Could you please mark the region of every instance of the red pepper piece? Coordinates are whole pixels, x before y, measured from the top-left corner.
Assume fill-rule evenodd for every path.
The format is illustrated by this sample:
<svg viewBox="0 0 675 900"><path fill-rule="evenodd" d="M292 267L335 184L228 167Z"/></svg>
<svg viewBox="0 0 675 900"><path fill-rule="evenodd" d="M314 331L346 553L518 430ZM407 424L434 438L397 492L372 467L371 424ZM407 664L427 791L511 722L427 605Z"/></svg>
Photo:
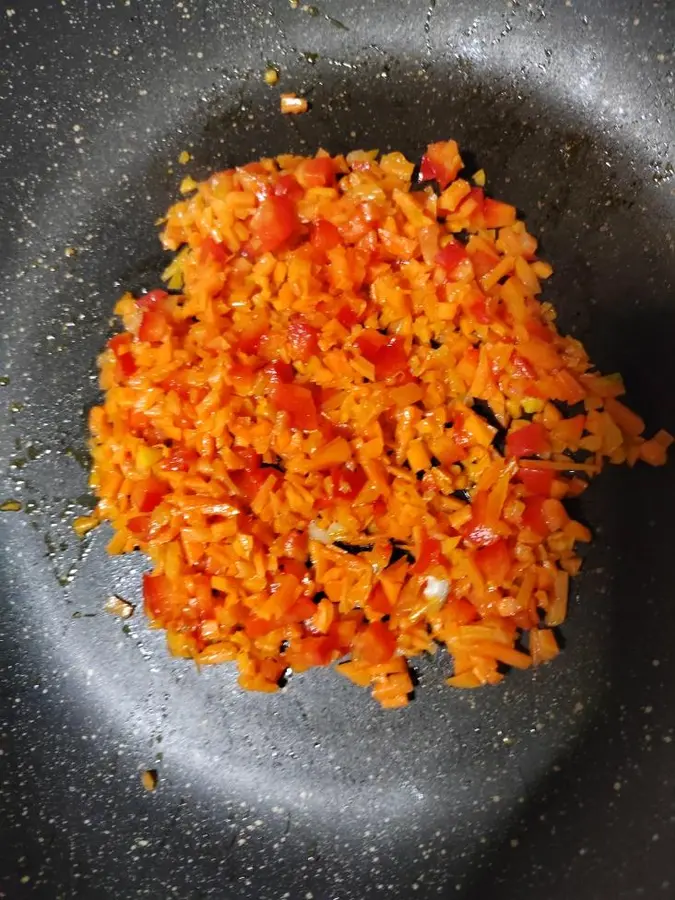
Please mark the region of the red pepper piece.
<svg viewBox="0 0 675 900"><path fill-rule="evenodd" d="M541 423L533 422L519 429L508 434L506 441L506 455L518 458L538 455L547 452L550 448L547 432Z"/></svg>

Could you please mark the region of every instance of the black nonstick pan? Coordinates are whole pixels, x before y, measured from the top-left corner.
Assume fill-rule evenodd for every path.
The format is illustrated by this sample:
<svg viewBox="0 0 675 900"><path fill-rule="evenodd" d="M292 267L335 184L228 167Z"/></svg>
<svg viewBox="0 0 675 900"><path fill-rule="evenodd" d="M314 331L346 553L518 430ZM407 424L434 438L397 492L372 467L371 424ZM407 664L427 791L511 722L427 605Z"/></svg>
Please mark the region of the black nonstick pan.
<svg viewBox="0 0 675 900"><path fill-rule="evenodd" d="M556 269L545 296L557 305L561 328L581 337L601 369L625 374L631 404L655 427L675 428L675 156L675 4L666 1L317 0L320 5L252 0L15 0L0 11L0 503L14 498L23 509L0 514L0 897L93 900L112 897L361 900L370 897L575 900L675 898L675 630L673 562L675 469L610 468L584 496L582 514L596 529L563 631L565 650L553 664L475 693L453 692L442 684L449 664L443 657L420 664L418 697L403 711L386 711L330 671L312 671L273 696L242 693L229 666L202 671L167 654L162 633L149 630L140 612L124 623L102 612L105 598L113 592L137 604L143 558L108 558L105 528L77 540L70 522L88 508L85 413L98 397L95 358L112 328L111 307L122 290L155 287L164 262L153 223L176 195L180 178L288 150L398 148L414 159L429 141L453 137L488 173L490 190L520 208ZM308 114L286 118L279 113L279 90L295 91L311 100ZM151 768L159 776L155 792L144 791L139 774ZM262 77L268 63L279 67L280 85L268 87ZM176 161L184 149L194 157L187 168Z"/></svg>

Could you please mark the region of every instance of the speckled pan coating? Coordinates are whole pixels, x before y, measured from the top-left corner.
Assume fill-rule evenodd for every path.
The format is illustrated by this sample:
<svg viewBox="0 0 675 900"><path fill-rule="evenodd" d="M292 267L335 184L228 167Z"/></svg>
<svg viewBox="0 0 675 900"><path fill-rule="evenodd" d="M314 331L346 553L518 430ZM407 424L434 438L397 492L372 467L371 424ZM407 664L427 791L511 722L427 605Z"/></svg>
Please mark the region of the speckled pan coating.
<svg viewBox="0 0 675 900"><path fill-rule="evenodd" d="M420 697L403 712L383 712L361 691L327 671L297 677L277 697L243 694L229 666L203 672L167 656L161 634L150 632L139 612L125 624L102 611L111 592L137 603L142 558L107 559L103 530L78 543L67 523L86 506L85 412L97 397L94 359L111 329L110 310L121 289L153 286L163 261L152 223L174 197L180 177L287 150L400 148L415 157L428 141L452 135L487 172L489 188L524 211L557 270L547 296L558 304L562 326L581 336L604 369L624 371L634 403L653 426L675 427L675 294L674 64L675 4L668 2L495 2L323 1L318 9L280 2L169 0L12 0L0 10L0 500L19 499L25 510L0 514L0 896L10 898L241 898L247 900L363 900L370 897L574 900L675 897L675 630L673 562L674 470L613 470L592 486L581 512L597 529L565 633L567 650L555 664L537 673L515 673L496 689L460 694L441 686L449 662L441 656L419 666ZM281 90L309 97L309 114L285 119L277 110ZM281 71L276 88L262 82L268 62ZM140 773L158 771L157 790L143 790ZM184 148L195 158L186 168L176 162Z"/></svg>

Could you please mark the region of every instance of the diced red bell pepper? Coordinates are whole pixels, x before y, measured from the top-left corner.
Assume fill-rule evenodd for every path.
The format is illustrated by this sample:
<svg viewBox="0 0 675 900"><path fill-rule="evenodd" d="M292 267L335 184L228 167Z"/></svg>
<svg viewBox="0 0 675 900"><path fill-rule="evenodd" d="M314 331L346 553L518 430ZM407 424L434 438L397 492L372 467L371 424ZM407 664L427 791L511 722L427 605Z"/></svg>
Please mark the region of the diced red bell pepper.
<svg viewBox="0 0 675 900"><path fill-rule="evenodd" d="M232 362L229 368L229 378L235 387L244 394L250 391L253 385L255 378L255 371L251 366L236 362Z"/></svg>
<svg viewBox="0 0 675 900"><path fill-rule="evenodd" d="M117 357L117 362L120 369L125 377L129 378L136 372L138 367L132 354L130 353L126 353Z"/></svg>
<svg viewBox="0 0 675 900"><path fill-rule="evenodd" d="M536 371L530 362L519 354L514 352L511 358L511 363L515 373L519 376L533 380L537 378Z"/></svg>
<svg viewBox="0 0 675 900"><path fill-rule="evenodd" d="M210 258L220 265L224 264L230 256L228 249L223 243L216 241L207 236L202 242L200 247L202 263Z"/></svg>
<svg viewBox="0 0 675 900"><path fill-rule="evenodd" d="M266 365L263 370L272 384L285 383L289 383L293 381L294 375L294 370L292 365L281 360L276 360Z"/></svg>
<svg viewBox="0 0 675 900"><path fill-rule="evenodd" d="M472 302L469 309L474 319L475 319L482 324L491 324L494 320L494 316L490 314L487 297L482 296Z"/></svg>
<svg viewBox="0 0 675 900"><path fill-rule="evenodd" d="M393 608L380 582L378 582L375 586L368 599L367 604L367 609L369 614L374 613L381 617L391 614ZM373 615L369 617L375 618Z"/></svg>
<svg viewBox="0 0 675 900"><path fill-rule="evenodd" d="M430 144L421 160L420 173L422 181L436 180L442 189L455 179L463 164L455 141L443 141Z"/></svg>
<svg viewBox="0 0 675 900"><path fill-rule="evenodd" d="M251 234L257 238L263 252L274 251L283 246L297 231L299 227L299 222L294 202L287 196L279 196L275 195L265 198L250 221Z"/></svg>
<svg viewBox="0 0 675 900"><path fill-rule="evenodd" d="M547 470L521 465L518 472L518 480L522 483L529 494L546 496L550 496L555 476L553 470Z"/></svg>
<svg viewBox="0 0 675 900"><path fill-rule="evenodd" d="M325 635L307 635L299 641L294 641L292 646L294 651L296 650L303 669L318 666L325 666L330 664L334 660L336 647L334 641L331 636ZM301 668L294 664L293 668Z"/></svg>
<svg viewBox="0 0 675 900"><path fill-rule="evenodd" d="M492 584L503 584L508 578L511 568L511 557L506 543L502 538L489 545L478 549L475 553L475 560L484 578Z"/></svg>
<svg viewBox="0 0 675 900"><path fill-rule="evenodd" d="M414 573L421 574L425 572L434 565L439 565L443 564L442 545L438 539L426 537L422 541L420 547L419 555L411 569Z"/></svg>
<svg viewBox="0 0 675 900"><path fill-rule="evenodd" d="M320 219L314 223L310 233L310 241L313 247L318 251L323 254L337 247L342 241L340 233L336 226L327 220Z"/></svg>
<svg viewBox="0 0 675 900"><path fill-rule="evenodd" d="M506 440L506 455L518 458L539 455L549 451L550 446L547 432L541 423L532 422L516 431L510 432Z"/></svg>
<svg viewBox="0 0 675 900"><path fill-rule="evenodd" d="M230 473L230 477L237 488L249 504L255 499L258 492L271 475L277 481L281 478L281 474L275 469L271 467L249 469L237 470Z"/></svg>
<svg viewBox="0 0 675 900"><path fill-rule="evenodd" d="M153 309L159 305L169 296L166 291L159 289L155 289L148 292L137 299L136 303L139 308L143 310Z"/></svg>
<svg viewBox="0 0 675 900"><path fill-rule="evenodd" d="M127 521L126 526L128 531L143 540L147 540L148 536L150 521L150 515L142 515L140 516L135 516Z"/></svg>
<svg viewBox="0 0 675 900"><path fill-rule="evenodd" d="M164 379L161 383L162 388L167 392L174 391L183 400L188 400L190 395L190 386L188 380L188 373L184 370L176 370Z"/></svg>
<svg viewBox="0 0 675 900"><path fill-rule="evenodd" d="M131 377L137 370L137 365L131 351L131 335L127 333L114 335L108 342L108 348L114 352L118 366L124 377Z"/></svg>
<svg viewBox="0 0 675 900"><path fill-rule="evenodd" d="M426 154L422 156L420 166L420 181L430 181L436 179L436 167Z"/></svg>
<svg viewBox="0 0 675 900"><path fill-rule="evenodd" d="M347 304L345 304L338 310L336 318L345 328L350 329L360 321L359 316L352 307Z"/></svg>
<svg viewBox="0 0 675 900"><path fill-rule="evenodd" d="M303 188L308 189L316 187L324 187L333 185L335 180L335 165L333 161L329 156L303 160L297 167L294 174L298 182Z"/></svg>
<svg viewBox="0 0 675 900"><path fill-rule="evenodd" d="M152 343L159 343L169 336L171 332L171 328L166 316L161 310L153 307L148 309L144 312L138 334L140 340Z"/></svg>
<svg viewBox="0 0 675 900"><path fill-rule="evenodd" d="M279 383L274 386L271 395L272 402L277 410L287 412L291 419L291 426L304 430L315 430L318 426L318 416L313 394L310 389L300 385Z"/></svg>
<svg viewBox="0 0 675 900"><path fill-rule="evenodd" d="M467 258L467 253L465 247L459 242L450 242L443 247L436 255L435 260L436 264L442 267L450 275L462 261Z"/></svg>
<svg viewBox="0 0 675 900"><path fill-rule="evenodd" d="M280 176L275 183L273 191L275 196L287 198L295 203L304 195L304 191L293 174L286 174Z"/></svg>
<svg viewBox="0 0 675 900"><path fill-rule="evenodd" d="M540 496L533 496L525 500L525 508L522 515L522 525L528 528L537 534L542 537L547 537L550 533L543 509L543 504L547 498Z"/></svg>
<svg viewBox="0 0 675 900"><path fill-rule="evenodd" d="M144 607L146 614L152 620L160 621L170 618L173 604L172 600L174 589L170 580L165 574L153 575L146 572L143 576L143 587Z"/></svg>
<svg viewBox="0 0 675 900"><path fill-rule="evenodd" d="M387 512L387 504L383 497L378 497L373 504L372 511L373 509L373 515L376 520L384 516Z"/></svg>
<svg viewBox="0 0 675 900"><path fill-rule="evenodd" d="M108 342L108 348L112 350L119 359L120 355L131 352L131 335L127 332L123 333L117 334L110 338Z"/></svg>
<svg viewBox="0 0 675 900"><path fill-rule="evenodd" d="M563 529L570 520L564 505L557 498L534 496L525 500L525 508L522 518L523 525L529 527L538 534L545 536Z"/></svg>
<svg viewBox="0 0 675 900"><path fill-rule="evenodd" d="M244 625L244 633L252 640L256 640L265 636L278 627L277 623L273 620L268 620L260 618L252 614L246 621Z"/></svg>
<svg viewBox="0 0 675 900"><path fill-rule="evenodd" d="M375 363L376 376L378 380L386 380L400 374L406 374L408 365L408 357L405 351L405 342L403 338L398 336L393 336L387 342L385 346L380 349L376 356Z"/></svg>
<svg viewBox="0 0 675 900"><path fill-rule="evenodd" d="M359 334L354 343L363 357L370 362L375 364L378 354L387 343L387 337L374 329L366 329Z"/></svg>
<svg viewBox="0 0 675 900"><path fill-rule="evenodd" d="M135 410L130 410L128 416L128 423L131 433L138 437L140 437L147 443L151 445L157 444L163 441L163 436L155 426L152 420L143 413Z"/></svg>
<svg viewBox="0 0 675 900"><path fill-rule="evenodd" d="M454 441L459 447L464 448L470 442L470 438L465 429L465 423L466 415L460 410L454 412L452 419L452 427L451 434ZM464 355L471 353L476 353L476 361L473 367L476 368L478 353L473 348L469 348Z"/></svg>
<svg viewBox="0 0 675 900"><path fill-rule="evenodd" d="M371 665L381 665L391 659L396 649L396 637L383 622L375 622L370 624L355 637L353 644L354 656L361 662Z"/></svg>
<svg viewBox="0 0 675 900"><path fill-rule="evenodd" d="M334 469L331 474L332 488L332 496L337 499L351 501L357 497L367 482L367 477L363 469L360 466L353 470L343 467Z"/></svg>
<svg viewBox="0 0 675 900"><path fill-rule="evenodd" d="M163 498L169 491L169 487L167 483L153 475L151 475L146 478L135 483L131 490L131 500L134 506L142 513L151 513L159 504Z"/></svg>
<svg viewBox="0 0 675 900"><path fill-rule="evenodd" d="M319 353L319 348L318 339L319 331L308 323L303 317L297 316L290 320L287 331L289 344L292 355L301 361L306 362L312 357Z"/></svg>
<svg viewBox="0 0 675 900"><path fill-rule="evenodd" d="M472 505L472 515L470 520L462 529L462 536L477 547L488 547L500 539L500 535L496 532L493 523L487 522L487 510L488 496L487 492L481 491L475 495Z"/></svg>
<svg viewBox="0 0 675 900"><path fill-rule="evenodd" d="M483 214L486 228L492 229L504 227L514 224L516 220L516 208L509 204L490 198L485 198L483 205Z"/></svg>
<svg viewBox="0 0 675 900"><path fill-rule="evenodd" d="M341 501L351 502L357 497L367 482L367 477L361 466L354 470L343 467L339 468L335 467L331 472L327 488L327 496L322 498L316 498L315 505L317 509L323 509L333 506L336 501Z"/></svg>
<svg viewBox="0 0 675 900"><path fill-rule="evenodd" d="M196 451L183 447L177 446L172 448L169 456L162 461L159 466L163 471L182 472L187 472L191 466L199 460L199 456Z"/></svg>

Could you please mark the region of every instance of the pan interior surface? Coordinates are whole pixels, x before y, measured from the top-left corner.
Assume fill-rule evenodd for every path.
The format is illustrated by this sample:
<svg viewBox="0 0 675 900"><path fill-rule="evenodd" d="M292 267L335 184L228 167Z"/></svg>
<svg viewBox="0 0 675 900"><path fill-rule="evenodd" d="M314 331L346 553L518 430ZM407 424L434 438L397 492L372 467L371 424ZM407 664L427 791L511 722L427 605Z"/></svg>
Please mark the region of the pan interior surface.
<svg viewBox="0 0 675 900"><path fill-rule="evenodd" d="M230 666L201 670L168 656L161 633L150 631L140 612L124 624L102 612L112 592L139 605L142 557L108 558L105 528L79 542L69 524L86 510L86 412L98 399L95 358L112 330L111 309L120 292L155 287L165 261L153 224L176 196L180 179L286 151L399 149L416 159L429 141L455 137L468 160L487 171L489 192L518 206L556 271L543 296L557 306L560 328L582 339L601 370L623 372L632 406L655 428L675 429L674 355L675 190L671 149L674 9L626 2L561 4L400 2L394 18L386 0L325 5L185 2L13 10L2 24L5 84L1 85L4 249L0 262L0 452L2 497L20 499L22 512L0 514L2 793L0 887L8 897L180 896L249 898L486 897L600 898L674 895L675 619L670 613L673 470L608 469L583 498L582 513L596 531L563 633L566 649L554 664L476 693L451 692L443 683L451 664L441 655L419 662L417 699L402 712L387 712L331 670L298 675L279 695L243 694ZM279 88L307 96L312 110L302 117L280 116ZM261 77L268 62L280 69L280 87L268 88ZM138 774L156 768L159 788L144 793ZM187 168L176 161L183 149L193 157Z"/></svg>

